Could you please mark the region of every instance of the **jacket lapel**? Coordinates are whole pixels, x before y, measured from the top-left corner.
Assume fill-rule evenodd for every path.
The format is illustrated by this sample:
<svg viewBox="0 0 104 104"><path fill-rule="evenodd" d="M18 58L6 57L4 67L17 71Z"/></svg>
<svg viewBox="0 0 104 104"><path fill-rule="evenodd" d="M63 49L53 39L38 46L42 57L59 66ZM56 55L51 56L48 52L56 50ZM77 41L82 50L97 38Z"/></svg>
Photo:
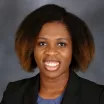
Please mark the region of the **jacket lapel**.
<svg viewBox="0 0 104 104"><path fill-rule="evenodd" d="M23 101L24 103L22 104L36 104L38 94L39 88L39 82L40 78L39 80L39 74L34 77L33 78L30 82L29 85L26 89L25 94L24 92L24 97Z"/></svg>
<svg viewBox="0 0 104 104"><path fill-rule="evenodd" d="M68 81L67 86L65 90L63 98L61 104L79 104L80 98L80 92L81 94L80 90L81 92L80 82L79 78L76 73L72 71L71 73L70 71L70 76Z"/></svg>

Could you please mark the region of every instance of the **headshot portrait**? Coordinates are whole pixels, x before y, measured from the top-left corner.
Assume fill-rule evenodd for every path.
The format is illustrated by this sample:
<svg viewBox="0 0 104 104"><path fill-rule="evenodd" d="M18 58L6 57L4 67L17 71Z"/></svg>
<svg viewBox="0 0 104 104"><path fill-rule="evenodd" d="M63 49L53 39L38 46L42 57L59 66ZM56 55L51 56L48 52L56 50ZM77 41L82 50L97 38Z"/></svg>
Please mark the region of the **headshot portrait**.
<svg viewBox="0 0 104 104"><path fill-rule="evenodd" d="M38 68L40 72L36 75L31 77L9 82L4 92L3 93L3 97L0 104L104 104L104 85L96 83L87 79L81 77L76 73L79 71L86 73L87 70L94 60L95 56L95 44L93 35L89 27L85 21L75 14L65 9L65 7L57 5L58 4L46 4L39 7L26 15L17 28L14 41L15 53L18 58L18 61L21 67L26 73L33 72Z"/></svg>

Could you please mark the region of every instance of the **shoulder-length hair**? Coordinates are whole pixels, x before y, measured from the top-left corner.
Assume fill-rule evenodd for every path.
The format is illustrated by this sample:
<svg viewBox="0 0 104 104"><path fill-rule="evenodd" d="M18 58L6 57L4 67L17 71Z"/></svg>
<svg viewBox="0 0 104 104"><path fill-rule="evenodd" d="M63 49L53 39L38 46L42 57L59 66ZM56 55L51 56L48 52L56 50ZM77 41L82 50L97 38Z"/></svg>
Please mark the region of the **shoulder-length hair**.
<svg viewBox="0 0 104 104"><path fill-rule="evenodd" d="M91 33L88 27L85 22L78 17L73 14L66 11L63 7L53 4L48 4L39 8L27 15L21 23L16 33L15 43L15 47L16 53L19 59L21 65L23 69L29 72L32 72L37 66L37 65L34 58L34 46L35 40L39 33L43 25L46 23L58 21L59 22L64 23L71 35L72 41L72 60L70 66L71 69L74 70L78 70L85 71L92 60L94 56L95 50L94 41Z"/></svg>

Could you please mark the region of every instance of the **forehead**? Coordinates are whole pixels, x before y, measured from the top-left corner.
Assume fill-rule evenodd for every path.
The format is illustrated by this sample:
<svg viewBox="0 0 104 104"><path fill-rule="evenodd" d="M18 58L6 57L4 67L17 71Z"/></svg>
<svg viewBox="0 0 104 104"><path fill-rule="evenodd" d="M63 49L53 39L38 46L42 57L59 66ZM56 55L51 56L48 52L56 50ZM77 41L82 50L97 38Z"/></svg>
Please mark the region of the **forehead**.
<svg viewBox="0 0 104 104"><path fill-rule="evenodd" d="M66 27L67 26L62 23L58 22L50 22L52 23L47 23L43 25L38 36L41 37L54 38L52 39L56 38L60 38L69 37L70 39L70 34Z"/></svg>

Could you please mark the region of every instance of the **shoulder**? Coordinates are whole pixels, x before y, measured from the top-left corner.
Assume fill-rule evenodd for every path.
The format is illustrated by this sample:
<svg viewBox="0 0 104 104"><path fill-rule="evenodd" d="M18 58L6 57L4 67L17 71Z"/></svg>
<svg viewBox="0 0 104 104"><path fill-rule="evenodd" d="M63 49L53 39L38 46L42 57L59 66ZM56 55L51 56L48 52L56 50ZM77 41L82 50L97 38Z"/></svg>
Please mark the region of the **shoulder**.
<svg viewBox="0 0 104 104"><path fill-rule="evenodd" d="M94 88L92 89L96 88L94 89L100 89L104 87L104 85L101 85L89 80L78 76L80 80L80 84L81 83L83 87L88 88Z"/></svg>
<svg viewBox="0 0 104 104"><path fill-rule="evenodd" d="M39 75L38 73L36 76L29 78L27 78L20 80L12 82L11 82L7 85L6 89L3 94L3 98L9 98L7 97L12 95L13 96L19 94L23 94L26 90L27 89L33 85L34 84L36 84L37 79L38 81Z"/></svg>
<svg viewBox="0 0 104 104"><path fill-rule="evenodd" d="M81 85L81 93L84 97L84 99L86 99L90 101L94 101L92 100L96 101L99 101L99 104L104 104L104 85L101 85L86 79L79 77L79 78Z"/></svg>
<svg viewBox="0 0 104 104"><path fill-rule="evenodd" d="M30 89L31 87L31 86L35 85L38 80L39 76L39 74L37 74L37 75L33 77L20 80L12 82L10 82L7 86L6 90L4 91L2 100L0 104L8 104L9 101L9 103L13 101L15 102L15 99L17 102L17 98L19 102L20 100L21 99L23 95L29 87Z"/></svg>
<svg viewBox="0 0 104 104"><path fill-rule="evenodd" d="M21 89L26 87L32 84L33 83L35 83L39 76L39 74L35 75L37 76L32 77L19 80L12 82L10 82L7 86L6 90L14 90L12 91L20 89L21 87Z"/></svg>

